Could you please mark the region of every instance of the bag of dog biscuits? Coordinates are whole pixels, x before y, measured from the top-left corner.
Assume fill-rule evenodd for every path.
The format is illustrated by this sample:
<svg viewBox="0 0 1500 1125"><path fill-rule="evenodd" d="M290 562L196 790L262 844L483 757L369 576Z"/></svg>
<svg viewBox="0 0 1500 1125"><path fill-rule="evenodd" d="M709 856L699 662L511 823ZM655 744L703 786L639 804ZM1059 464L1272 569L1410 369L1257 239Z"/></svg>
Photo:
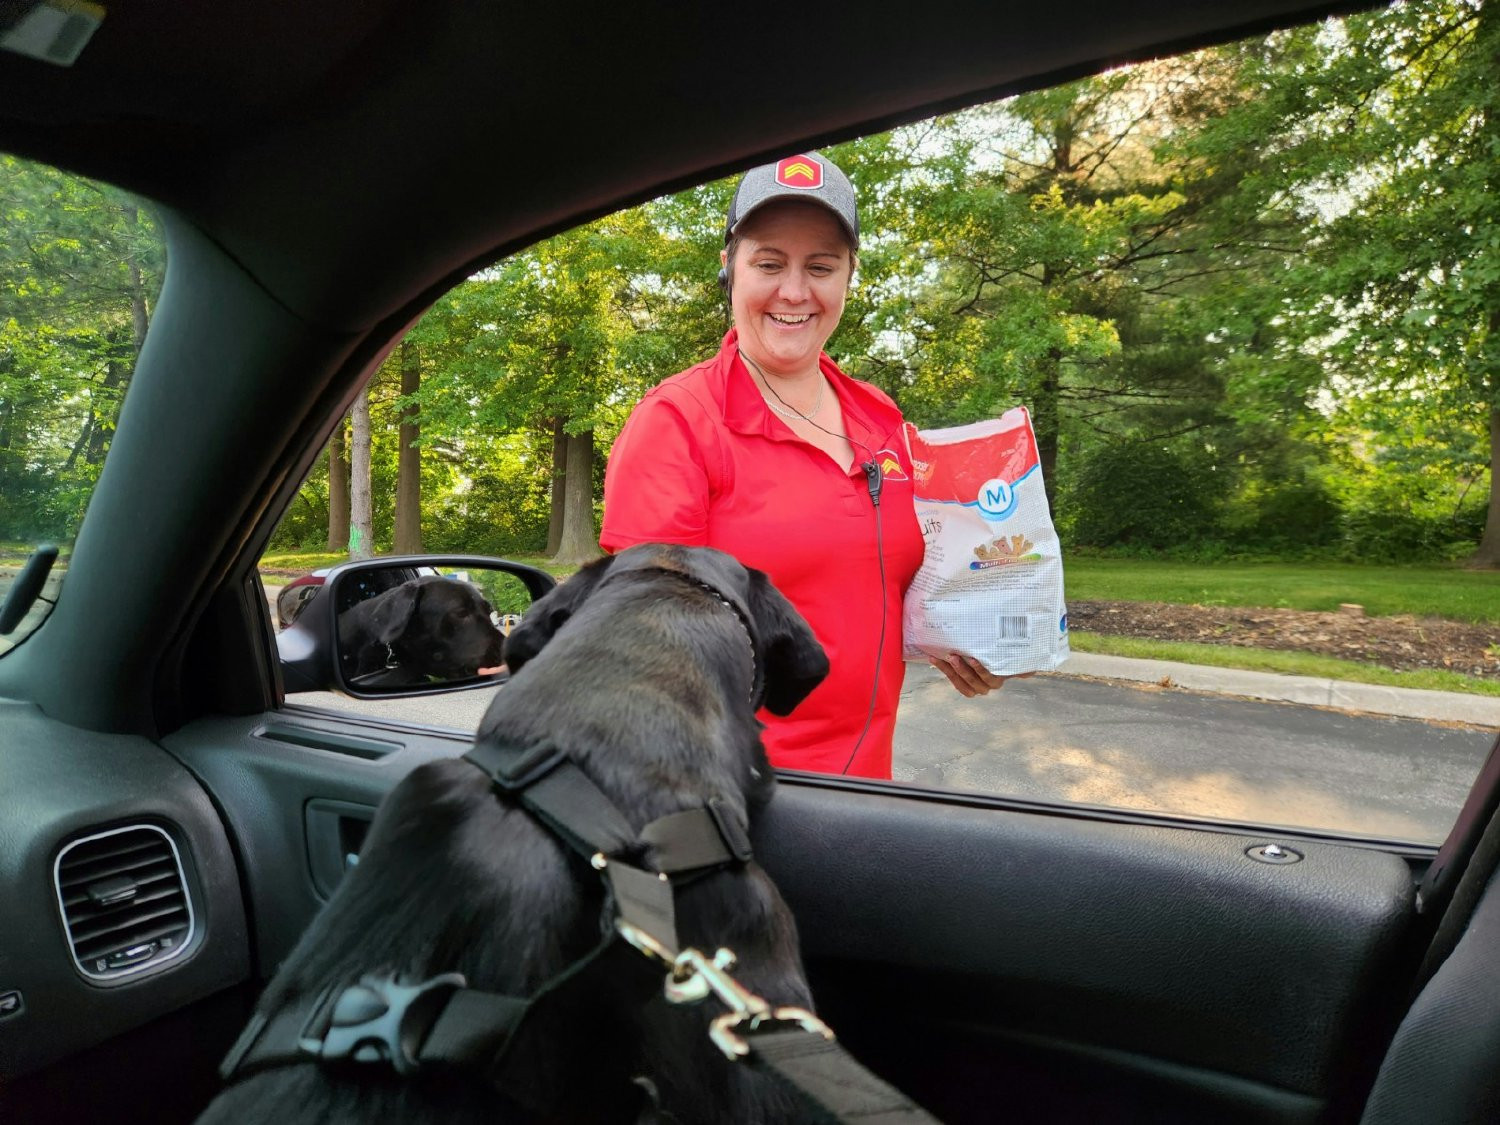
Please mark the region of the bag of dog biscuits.
<svg viewBox="0 0 1500 1125"><path fill-rule="evenodd" d="M959 427L921 431L908 423L907 434L913 467L916 514L925 539L925 559L906 593L903 617L904 652L909 660L958 652L978 659L992 674L1007 675L1054 669L1069 656L1060 546L1050 518L1034 433L1027 410L1019 406L994 419Z"/></svg>

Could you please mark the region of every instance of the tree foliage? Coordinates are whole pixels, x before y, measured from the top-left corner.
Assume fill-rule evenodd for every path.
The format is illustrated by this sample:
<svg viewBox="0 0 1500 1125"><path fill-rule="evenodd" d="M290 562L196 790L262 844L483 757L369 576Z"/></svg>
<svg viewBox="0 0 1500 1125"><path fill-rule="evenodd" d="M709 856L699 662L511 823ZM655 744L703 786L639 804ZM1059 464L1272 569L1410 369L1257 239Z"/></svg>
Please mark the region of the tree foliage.
<svg viewBox="0 0 1500 1125"><path fill-rule="evenodd" d="M157 226L148 209L123 193L41 166L0 154L0 539L67 539L79 521L105 456L164 271L164 252Z"/></svg>
<svg viewBox="0 0 1500 1125"><path fill-rule="evenodd" d="M828 151L857 185L863 232L857 277L830 352L852 373L883 386L919 426L965 423L1021 403L1031 408L1060 527L1078 545L1390 558L1466 555L1500 563L1500 496L1490 486L1500 449L1500 192L1500 32L1495 0L1423 0L1123 69L843 144ZM370 531L377 550L393 546L403 416L419 435L420 473L406 476L425 548L582 557L593 551L603 458L632 405L654 383L714 353L729 320L716 275L732 178L656 200L551 238L483 269L436 302L370 384ZM6 158L0 243L0 536L67 535L87 501L161 277L163 253L149 211L109 189ZM347 463L323 457L281 523L278 545L319 547L347 518Z"/></svg>

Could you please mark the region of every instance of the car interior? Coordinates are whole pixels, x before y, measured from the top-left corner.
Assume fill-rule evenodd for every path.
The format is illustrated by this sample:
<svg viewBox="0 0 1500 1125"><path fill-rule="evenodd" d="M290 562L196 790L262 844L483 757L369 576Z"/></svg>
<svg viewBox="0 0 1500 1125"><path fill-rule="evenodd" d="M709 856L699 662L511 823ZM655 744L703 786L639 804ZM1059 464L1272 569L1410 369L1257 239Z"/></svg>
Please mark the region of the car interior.
<svg viewBox="0 0 1500 1125"><path fill-rule="evenodd" d="M50 616L0 661L0 1121L191 1121L218 1089L218 1068L263 987L345 873L382 798L416 765L468 749L462 732L290 705L256 559L338 419L401 334L448 288L504 255L592 218L780 156L1126 63L1363 8L1300 0L938 3L918 13L817 5L790 12L654 1L576 9L473 0L188 4L180 0L7 0L0 16L0 150L110 183L159 204L167 226L169 270L112 444ZM754 849L794 909L820 1014L859 1061L943 1121L1372 1123L1500 1121L1500 753L1493 751L1442 846L788 773L754 835ZM122 928L110 897L150 883L153 909ZM38 11L55 17L47 34L17 35Z"/></svg>

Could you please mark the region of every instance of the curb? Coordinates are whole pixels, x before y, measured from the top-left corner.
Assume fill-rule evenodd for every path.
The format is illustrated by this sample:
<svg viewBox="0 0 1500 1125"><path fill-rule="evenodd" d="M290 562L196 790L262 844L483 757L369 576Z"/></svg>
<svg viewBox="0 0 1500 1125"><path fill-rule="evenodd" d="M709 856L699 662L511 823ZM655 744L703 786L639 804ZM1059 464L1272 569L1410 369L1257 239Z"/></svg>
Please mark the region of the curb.
<svg viewBox="0 0 1500 1125"><path fill-rule="evenodd" d="M1452 722L1482 727L1500 727L1500 697L1382 686L1312 677L1305 677L1086 653L1075 653L1049 675L1156 683L1167 687L1430 721Z"/></svg>

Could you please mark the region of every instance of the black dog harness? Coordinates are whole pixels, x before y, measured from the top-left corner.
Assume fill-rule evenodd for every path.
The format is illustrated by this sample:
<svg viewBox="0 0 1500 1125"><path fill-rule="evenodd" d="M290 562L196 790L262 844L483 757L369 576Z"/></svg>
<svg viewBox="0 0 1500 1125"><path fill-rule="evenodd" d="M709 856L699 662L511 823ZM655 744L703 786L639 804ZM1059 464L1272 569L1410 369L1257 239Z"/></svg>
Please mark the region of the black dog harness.
<svg viewBox="0 0 1500 1125"><path fill-rule="evenodd" d="M256 1013L219 1068L223 1079L233 1082L270 1068L309 1063L381 1063L406 1077L436 1066L459 1067L478 1073L523 1102L530 1099L504 1075L506 1054L530 1012L572 988L620 968L613 952L628 944L646 957L629 959L637 966L667 968L666 998L684 1004L715 995L730 1011L712 1022L709 1036L728 1057L765 1070L793 1088L805 1101L808 1121L929 1122L933 1120L894 1089L867 1072L838 1046L831 1031L811 1013L799 1008L774 1008L732 978L733 954L722 949L711 959L694 949L678 949L672 883L749 861L752 854L746 826L733 806L720 799L654 820L637 834L620 810L561 749L546 743L528 747L492 742L474 746L463 758L485 773L499 797L518 804L599 872L605 889L598 944L525 998L470 989L461 973L446 973L418 983L402 982L390 975L364 977L356 985L334 988L268 1014ZM755 634L739 608L711 586L680 572L662 569L709 591L737 613L755 651ZM650 870L619 858L644 852L650 856ZM755 694L761 691L760 667L756 660Z"/></svg>

